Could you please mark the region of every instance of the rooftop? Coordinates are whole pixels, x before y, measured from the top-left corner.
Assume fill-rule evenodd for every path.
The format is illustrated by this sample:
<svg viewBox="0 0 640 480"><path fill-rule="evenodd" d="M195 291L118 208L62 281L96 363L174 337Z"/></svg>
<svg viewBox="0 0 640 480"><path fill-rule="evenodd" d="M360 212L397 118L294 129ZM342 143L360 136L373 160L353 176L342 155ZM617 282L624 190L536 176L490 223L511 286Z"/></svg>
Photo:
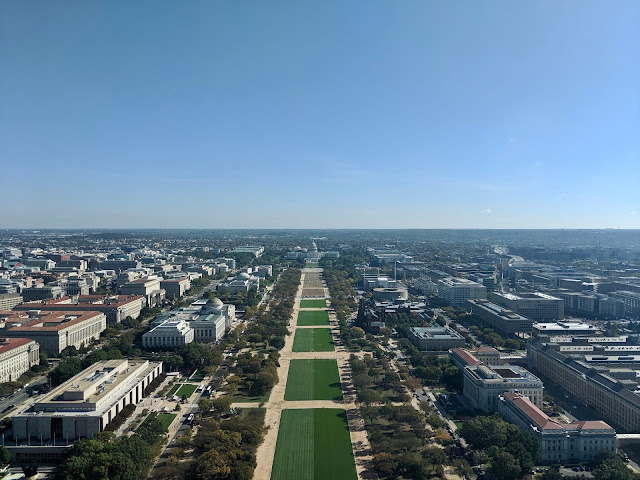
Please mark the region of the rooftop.
<svg viewBox="0 0 640 480"><path fill-rule="evenodd" d="M8 331L15 332L21 332L57 331L71 326L100 316L104 316L103 312L77 311L50 311L36 313L32 312L16 311L0 312L0 320L6 322L6 327Z"/></svg>

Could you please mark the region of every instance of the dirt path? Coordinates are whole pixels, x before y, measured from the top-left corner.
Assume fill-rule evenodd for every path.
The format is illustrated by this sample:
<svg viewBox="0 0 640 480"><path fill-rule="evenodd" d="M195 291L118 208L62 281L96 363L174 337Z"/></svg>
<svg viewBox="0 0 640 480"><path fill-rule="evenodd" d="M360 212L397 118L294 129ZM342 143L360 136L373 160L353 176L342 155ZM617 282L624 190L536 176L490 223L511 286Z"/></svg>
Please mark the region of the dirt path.
<svg viewBox="0 0 640 480"><path fill-rule="evenodd" d="M317 326L297 326L297 319L305 283L306 273L322 272L320 269L303 269L299 288L296 295L290 326L291 335L285 337L285 345L280 353L278 373L279 380L272 390L269 400L265 404L265 424L268 429L263 442L257 450L257 464L254 474L254 480L270 480L282 409L325 408L338 408L345 409L348 423L357 472L359 480L376 478L371 464L372 456L363 420L356 404L355 391L352 384L349 363L350 353L346 351L339 341L339 331L335 314L329 313L331 325ZM284 396L288 376L289 366L291 359L337 359L339 372L343 391L343 400L337 401L323 400L301 401L285 401ZM330 328L336 345L336 350L332 352L292 352L296 328ZM233 403L233 407L256 408L256 403ZM326 311L328 308L305 308L304 311ZM329 299L329 290L323 282L325 298Z"/></svg>

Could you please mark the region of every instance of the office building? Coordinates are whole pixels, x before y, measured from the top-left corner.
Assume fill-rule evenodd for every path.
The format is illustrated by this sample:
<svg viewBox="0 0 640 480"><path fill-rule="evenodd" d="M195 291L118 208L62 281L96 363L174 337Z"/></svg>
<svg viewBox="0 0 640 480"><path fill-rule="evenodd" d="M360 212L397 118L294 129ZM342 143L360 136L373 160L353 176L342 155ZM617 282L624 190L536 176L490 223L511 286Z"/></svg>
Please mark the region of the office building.
<svg viewBox="0 0 640 480"><path fill-rule="evenodd" d="M33 366L38 365L40 361L39 354L39 346L36 341L28 338L0 338L0 382L8 382L15 381L24 373L30 370Z"/></svg>
<svg viewBox="0 0 640 480"><path fill-rule="evenodd" d="M15 310L27 311L31 310L52 311L96 311L104 313L106 316L108 324L120 323L129 316L132 319L136 319L140 316L141 310L145 307L146 303L145 297L138 295L113 295L109 296L91 295L79 296L77 298L65 297L55 300L46 300L39 302L24 303L16 307Z"/></svg>
<svg viewBox="0 0 640 480"><path fill-rule="evenodd" d="M438 290L437 285L432 281L431 281L430 277L422 273L419 278L414 279L413 285L416 290L421 294L426 296L436 294Z"/></svg>
<svg viewBox="0 0 640 480"><path fill-rule="evenodd" d="M465 306L476 317L485 324L505 335L531 334L533 324L532 320L485 299L478 299L474 300L467 300Z"/></svg>
<svg viewBox="0 0 640 480"><path fill-rule="evenodd" d="M230 253L235 254L240 254L245 253L253 255L257 258L261 256L264 252L264 247L261 246L244 245L235 247Z"/></svg>
<svg viewBox="0 0 640 480"><path fill-rule="evenodd" d="M622 300L624 305L624 315L630 318L636 319L640 318L640 293L632 291L618 291L610 293L612 297Z"/></svg>
<svg viewBox="0 0 640 480"><path fill-rule="evenodd" d="M160 305L164 302L166 294L165 290L160 287L161 279L156 277L148 277L134 280L121 286L119 290L121 295L140 295L145 298L147 306L151 308Z"/></svg>
<svg viewBox="0 0 640 480"><path fill-rule="evenodd" d="M518 393L507 392L500 396L498 406L498 411L505 420L518 426L526 432L530 434L540 442L542 464L571 464L592 461L600 451L616 452L616 431L604 421L576 421L566 424L561 424L552 420L525 396Z"/></svg>
<svg viewBox="0 0 640 480"><path fill-rule="evenodd" d="M414 345L421 350L442 351L446 351L453 348L465 346L465 339L456 331L449 327L411 327L409 338Z"/></svg>
<svg viewBox="0 0 640 480"><path fill-rule="evenodd" d="M173 299L178 299L182 297L191 286L190 281L188 277L180 277L182 278L160 280L160 288L166 291L166 298Z"/></svg>
<svg viewBox="0 0 640 480"><path fill-rule="evenodd" d="M564 319L564 300L556 297L539 292L514 294L510 293L503 293L495 292L490 295L491 300L507 308L520 315L538 322L545 321L554 321Z"/></svg>
<svg viewBox="0 0 640 480"><path fill-rule="evenodd" d="M31 311L27 312L21 311L11 311L9 312L0 312L0 319L4 324L4 328L0 331L0 335L8 337L16 337L33 339L40 345L40 349L50 355L60 354L65 348L73 346L78 349L87 346L100 337L100 333L106 329L106 316L100 312L77 312L71 311L49 312Z"/></svg>
<svg viewBox="0 0 640 480"><path fill-rule="evenodd" d="M534 335L565 335L588 334L595 334L599 332L598 328L594 325L577 321L569 322L571 321L562 321L564 322L540 323L534 323L533 326L532 331Z"/></svg>
<svg viewBox="0 0 640 480"><path fill-rule="evenodd" d="M29 302L34 301L52 298L55 299L63 297L65 295L65 291L62 287L53 285L39 285L27 288L23 288L21 294L25 302Z"/></svg>
<svg viewBox="0 0 640 480"><path fill-rule="evenodd" d="M10 310L23 302L23 297L16 293L6 293L4 294L0 294L0 311Z"/></svg>
<svg viewBox="0 0 640 480"><path fill-rule="evenodd" d="M552 344L539 340L528 343L528 354L531 359L533 368L544 378L555 383L579 401L595 410L609 423L613 425L621 432L637 433L640 429L640 396L635 382L630 383L623 380L619 380L609 373L600 371L559 351ZM637 377L637 373L633 371L633 378Z"/></svg>
<svg viewBox="0 0 640 480"><path fill-rule="evenodd" d="M463 369L464 381L463 389L464 395L474 408L486 411L496 411L498 407L499 396L507 392L517 392L527 396L534 405L541 407L543 400L543 384L540 379L522 367L509 364L491 367L484 365L468 365Z"/></svg>
<svg viewBox="0 0 640 480"><path fill-rule="evenodd" d="M472 299L485 299L487 295L487 291L486 287L470 280L461 278L452 278L442 279L438 280L438 293L441 298L450 305L454 307L460 307L464 306L466 301Z"/></svg>

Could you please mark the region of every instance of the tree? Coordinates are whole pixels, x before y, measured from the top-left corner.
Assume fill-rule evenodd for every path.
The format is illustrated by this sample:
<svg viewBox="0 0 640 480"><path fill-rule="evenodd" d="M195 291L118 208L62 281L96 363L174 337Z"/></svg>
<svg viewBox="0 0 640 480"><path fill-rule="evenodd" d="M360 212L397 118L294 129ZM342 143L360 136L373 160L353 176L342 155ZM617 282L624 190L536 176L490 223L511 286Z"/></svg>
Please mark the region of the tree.
<svg viewBox="0 0 640 480"><path fill-rule="evenodd" d="M3 466L9 464L11 459L11 455L9 451L5 447L1 446L0 447L0 466Z"/></svg>
<svg viewBox="0 0 640 480"><path fill-rule="evenodd" d="M212 406L212 402L208 399L206 398L202 398L198 403L199 408L202 413L207 413L211 410Z"/></svg>
<svg viewBox="0 0 640 480"><path fill-rule="evenodd" d="M519 478L521 474L521 469L517 460L509 452L498 450L496 446L489 450L495 449L497 451L491 452L490 450L489 454L491 458L489 472L498 480L515 480Z"/></svg>
<svg viewBox="0 0 640 480"><path fill-rule="evenodd" d="M549 469L542 475L542 476L541 480L562 480L563 478L562 474L560 473L558 468L557 467L553 467Z"/></svg>
<svg viewBox="0 0 640 480"><path fill-rule="evenodd" d="M227 396L224 396L217 398L210 401L212 410L217 413L224 413L228 412L231 406L232 402L231 397Z"/></svg>
<svg viewBox="0 0 640 480"><path fill-rule="evenodd" d="M596 480L638 480L640 477L632 472L620 458L611 458L603 461L601 464L593 473Z"/></svg>
<svg viewBox="0 0 640 480"><path fill-rule="evenodd" d="M227 477L231 471L231 469L222 456L215 450L212 449L207 451L198 457L195 468L196 478L200 480L214 480L223 479Z"/></svg>

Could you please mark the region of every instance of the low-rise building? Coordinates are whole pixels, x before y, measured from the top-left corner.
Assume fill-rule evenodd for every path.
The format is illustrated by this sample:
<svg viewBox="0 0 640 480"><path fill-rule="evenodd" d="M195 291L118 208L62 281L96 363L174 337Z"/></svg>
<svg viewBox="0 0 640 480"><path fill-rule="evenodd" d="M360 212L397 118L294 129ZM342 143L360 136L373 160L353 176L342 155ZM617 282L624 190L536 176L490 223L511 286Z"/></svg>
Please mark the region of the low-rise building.
<svg viewBox="0 0 640 480"><path fill-rule="evenodd" d="M564 319L564 300L541 292L523 293L516 294L495 292L491 294L491 300L504 306L516 313L538 322L545 321L554 321Z"/></svg>
<svg viewBox="0 0 640 480"><path fill-rule="evenodd" d="M25 303L15 307L15 310L27 311L31 310L54 311L96 311L104 313L106 317L109 325L121 322L128 317L132 319L137 319L146 304L145 296L137 295L114 295L108 296L90 295L74 297L64 297L54 300L46 300L39 302L35 302Z"/></svg>
<svg viewBox="0 0 640 480"><path fill-rule="evenodd" d="M484 299L487 295L487 290L485 286L467 279L461 278L453 278L438 279L438 293L441 298L450 305L454 307L460 307L464 306L465 302L470 299Z"/></svg>
<svg viewBox="0 0 640 480"><path fill-rule="evenodd" d="M587 334L595 334L599 332L599 329L594 325L577 321L569 322L571 321L562 321L564 322L541 323L533 323L532 333L537 336L542 335L564 335Z"/></svg>
<svg viewBox="0 0 640 480"><path fill-rule="evenodd" d="M2 336L34 339L40 345L40 349L49 354L59 355L66 347L72 346L78 349L89 344L100 337L100 333L106 329L107 324L105 315L100 312L76 312L72 311L50 312L31 311L27 312L21 311L12 311L8 312L0 312L0 321L4 322L4 327L0 332Z"/></svg>
<svg viewBox="0 0 640 480"><path fill-rule="evenodd" d="M8 382L17 380L21 375L29 370L34 366L39 364L39 346L36 341L28 338L0 338L0 382Z"/></svg>
<svg viewBox="0 0 640 480"><path fill-rule="evenodd" d="M486 411L497 411L499 396L507 392L517 392L527 396L535 406L542 406L543 398L543 384L540 379L522 367L507 364L507 365L490 367L485 365L468 365L463 369L464 379L463 389L465 398L469 400L474 408Z"/></svg>
<svg viewBox="0 0 640 480"><path fill-rule="evenodd" d="M166 294L165 290L160 287L161 279L156 277L148 277L134 280L121 286L120 287L120 294L125 295L140 295L146 298L147 306L151 308L162 304L165 300Z"/></svg>
<svg viewBox="0 0 640 480"><path fill-rule="evenodd" d="M190 287L191 285L188 277L180 277L182 278L160 280L160 288L165 290L167 298L173 299L177 299L181 298Z"/></svg>
<svg viewBox="0 0 640 480"><path fill-rule="evenodd" d="M533 324L532 320L485 299L474 299L467 300L465 305L480 321L506 335L531 334Z"/></svg>
<svg viewBox="0 0 640 480"><path fill-rule="evenodd" d="M221 291L228 291L230 294L235 295L240 292L247 292L251 290L259 290L260 282L259 277L253 276L245 272L241 272L235 277L230 277L225 281L218 285L217 289Z"/></svg>
<svg viewBox="0 0 640 480"><path fill-rule="evenodd" d="M9 448L16 461L41 459L51 461L53 456L61 454L62 447L70 444L75 440L82 438L90 438L103 431L128 404L138 404L143 398L145 389L162 371L162 362L151 362L144 360L130 360L122 359L97 362L69 380L51 391L31 405L24 407L13 416L13 432L14 440Z"/></svg>
<svg viewBox="0 0 640 480"><path fill-rule="evenodd" d="M194 331L185 320L179 319L177 320L168 320L153 328L148 332L143 335L142 339L143 347L148 349L159 348L175 348L194 341Z"/></svg>
<svg viewBox="0 0 640 480"><path fill-rule="evenodd" d="M410 340L416 347L422 350L441 351L446 351L453 348L465 346L465 339L456 331L449 327L411 327L410 332Z"/></svg>
<svg viewBox="0 0 640 480"><path fill-rule="evenodd" d="M552 420L525 396L518 393L508 393L499 396L498 411L505 420L518 426L532 435L540 442L542 464L572 464L580 462L592 461L600 451L616 452L616 431L604 421L576 421L566 424L561 424Z"/></svg>
<svg viewBox="0 0 640 480"><path fill-rule="evenodd" d="M16 293L6 293L4 294L0 294L0 311L5 310L11 310L16 306L23 302L23 297Z"/></svg>
<svg viewBox="0 0 640 480"><path fill-rule="evenodd" d="M63 297L65 295L65 291L62 287L58 286L51 285L40 285L22 289L21 293L23 298L25 302L40 300L51 298L55 299Z"/></svg>
<svg viewBox="0 0 640 480"><path fill-rule="evenodd" d="M244 245L235 247L230 253L234 254L243 253L247 253L255 256L256 258L261 256L264 252L264 247L261 246Z"/></svg>

